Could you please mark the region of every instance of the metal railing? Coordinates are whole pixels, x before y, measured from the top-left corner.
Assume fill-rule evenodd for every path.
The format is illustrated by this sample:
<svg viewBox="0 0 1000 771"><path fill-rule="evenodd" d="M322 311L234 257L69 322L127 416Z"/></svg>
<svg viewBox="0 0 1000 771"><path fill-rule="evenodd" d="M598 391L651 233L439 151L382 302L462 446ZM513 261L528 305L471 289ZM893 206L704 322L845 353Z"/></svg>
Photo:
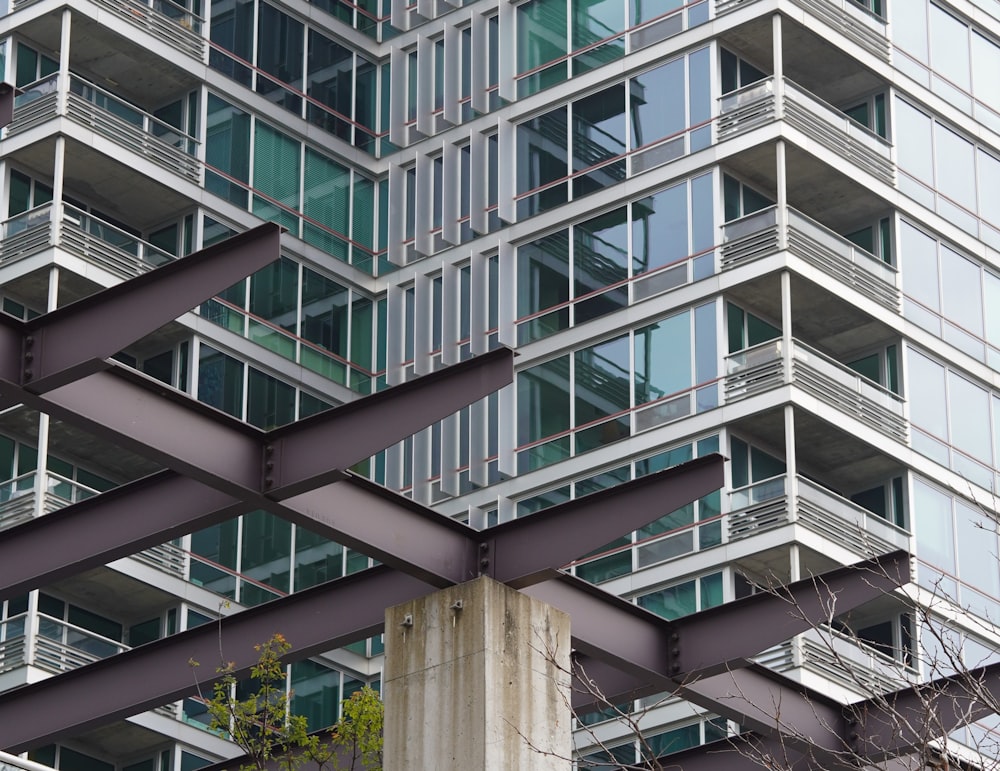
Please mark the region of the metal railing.
<svg viewBox="0 0 1000 771"><path fill-rule="evenodd" d="M127 279L141 274L174 260L175 256L118 227L69 204L63 204L63 216L58 225L58 232L53 227L52 204L48 203L12 217L0 223L0 261L8 261L30 256L56 244L67 251L91 263L107 269L119 277Z"/></svg>
<svg viewBox="0 0 1000 771"><path fill-rule="evenodd" d="M791 0L792 3L829 26L869 52L888 62L890 47L886 32L886 21L852 0ZM716 16L721 16L757 2L757 0L715 0Z"/></svg>
<svg viewBox="0 0 1000 771"><path fill-rule="evenodd" d="M789 499L787 475L780 475L731 491L730 496L730 512L727 516L726 529L728 542L737 541L788 525L797 524L864 557L882 554L899 549L909 550L910 535L908 531L801 476L795 476L796 496Z"/></svg>
<svg viewBox="0 0 1000 771"><path fill-rule="evenodd" d="M895 268L814 220L790 207L785 208L785 239L788 251L846 285L898 313L901 307L901 295ZM726 223L723 227L723 244L721 250L721 270L727 270L778 253L782 247L778 208L773 206Z"/></svg>
<svg viewBox="0 0 1000 771"><path fill-rule="evenodd" d="M37 473L33 470L0 484L0 531L33 519L36 515ZM52 472L48 472L45 476L41 514L45 515L77 502L99 495L99 491ZM185 578L187 574L187 553L172 543L167 543L136 553L135 559L178 578Z"/></svg>
<svg viewBox="0 0 1000 771"><path fill-rule="evenodd" d="M772 76L720 97L718 128L719 139L736 136L780 118L848 162L861 168L889 184L895 184L895 165L891 156L891 144L835 107L824 102L787 78L777 80Z"/></svg>
<svg viewBox="0 0 1000 771"><path fill-rule="evenodd" d="M194 57L202 61L207 44L202 34L204 19L183 6L168 0L152 0L146 3L139 0L94 0L96 5L109 11L129 22L134 26L151 34L161 41L184 53ZM12 7L14 11L30 5L40 0L13 0Z"/></svg>
<svg viewBox="0 0 1000 771"><path fill-rule="evenodd" d="M201 181L201 165L196 156L197 139L76 75L71 75L66 107L66 116L76 123L94 131L133 153L143 156L159 166L194 182ZM7 129L7 136L13 136L58 115L58 74L54 74L26 87L15 99L14 119Z"/></svg>
<svg viewBox="0 0 1000 771"><path fill-rule="evenodd" d="M897 440L908 443L909 433L904 400L894 393L825 355L798 341L793 341L791 353L791 372L786 372L781 340L773 340L726 357L725 393L726 402L732 402L762 393L785 384L793 384L847 415Z"/></svg>
<svg viewBox="0 0 1000 771"><path fill-rule="evenodd" d="M37 612L37 634L35 638L35 648L33 660L28 662L41 669L55 673L65 672L128 650L129 646L69 623Z"/></svg>

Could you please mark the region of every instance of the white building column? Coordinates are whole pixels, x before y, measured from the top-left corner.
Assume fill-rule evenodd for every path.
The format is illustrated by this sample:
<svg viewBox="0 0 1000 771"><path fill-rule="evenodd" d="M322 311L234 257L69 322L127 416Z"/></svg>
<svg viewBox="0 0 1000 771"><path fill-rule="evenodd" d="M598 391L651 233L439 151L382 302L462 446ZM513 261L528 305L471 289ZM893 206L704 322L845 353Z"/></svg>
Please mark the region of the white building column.
<svg viewBox="0 0 1000 771"><path fill-rule="evenodd" d="M47 459L49 442L50 418L47 413L39 412L37 451L37 458L34 485L34 506L33 517L39 517L45 514L45 495L47 488ZM58 291L60 268L54 265L49 268L48 286L47 311L55 310L58 305Z"/></svg>
<svg viewBox="0 0 1000 771"><path fill-rule="evenodd" d="M466 771L564 771L571 766L570 651L570 621L568 615L485 576L386 610L383 694L385 705L384 771L425 771L429 769L462 769Z"/></svg>

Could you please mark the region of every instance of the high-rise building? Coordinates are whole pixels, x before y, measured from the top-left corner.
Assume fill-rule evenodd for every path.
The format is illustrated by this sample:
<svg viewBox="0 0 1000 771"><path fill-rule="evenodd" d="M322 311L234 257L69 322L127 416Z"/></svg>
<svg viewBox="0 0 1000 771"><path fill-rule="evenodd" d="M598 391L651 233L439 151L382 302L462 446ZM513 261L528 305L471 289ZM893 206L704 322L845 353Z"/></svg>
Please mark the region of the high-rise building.
<svg viewBox="0 0 1000 771"><path fill-rule="evenodd" d="M505 521L708 453L728 455L727 487L570 566L574 573L671 619L898 547L915 553L922 614L894 594L762 654L761 662L845 702L937 672L944 644L953 641L975 665L1000 647L1000 548L996 527L1000 450L1000 7L996 0L414 0L12 0L0 20L1 74L21 91L0 144L0 300L4 312L26 320L272 219L285 227L281 259L119 354L118 361L256 427L275 427L506 344L517 349L515 384L360 465L356 471L474 527ZM370 559L264 512L256 512L0 603L0 690L32 682L368 566ZM156 464L24 406L0 413L0 527L10 527L155 471ZM194 697L32 750L29 759L65 771L190 771L235 750L205 728L206 707ZM380 675L380 638L290 665L292 708L319 726L335 721L340 700ZM648 746L665 753L724 735L733 726L680 700L667 700L643 717ZM641 747L623 723L598 727L617 762L635 761ZM952 737L974 747L991 737L989 720ZM578 749L597 763L600 749L581 728Z"/></svg>

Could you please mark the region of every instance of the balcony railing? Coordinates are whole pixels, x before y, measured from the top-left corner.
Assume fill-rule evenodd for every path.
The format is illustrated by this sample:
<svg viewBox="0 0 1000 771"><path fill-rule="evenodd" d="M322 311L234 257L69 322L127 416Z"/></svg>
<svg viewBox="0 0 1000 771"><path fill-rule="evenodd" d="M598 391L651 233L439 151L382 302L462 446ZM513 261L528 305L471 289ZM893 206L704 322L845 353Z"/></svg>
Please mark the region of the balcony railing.
<svg viewBox="0 0 1000 771"><path fill-rule="evenodd" d="M788 493L788 480L786 475L779 475L730 492L730 512L727 518L727 539L731 542L747 538L789 525L796 524L833 542L850 549L855 554L866 557L901 549L908 551L910 536L907 531L823 487L800 476L796 476L796 494L792 500Z"/></svg>
<svg viewBox="0 0 1000 771"><path fill-rule="evenodd" d="M36 514L37 472L29 472L0 484L0 531L17 525L34 518ZM99 495L98 491L55 473L49 471L45 476L41 514L48 514L69 505ZM134 556L137 560L179 578L185 578L187 573L187 554L175 545L168 543L142 551Z"/></svg>
<svg viewBox="0 0 1000 771"><path fill-rule="evenodd" d="M138 0L94 0L96 5L107 10L124 19L134 26L151 34L161 41L184 53L203 61L207 44L202 32L204 21L201 17L188 9L169 0L152 0L152 2L142 2ZM13 0L12 7L16 10L31 5L40 0Z"/></svg>
<svg viewBox="0 0 1000 771"><path fill-rule="evenodd" d="M901 306L901 297L895 268L803 214L789 207L786 211L786 239L788 251L837 280L881 304L898 312ZM781 245L778 207L770 207L727 223L723 228L723 245L721 251L721 268L726 270L778 253Z"/></svg>
<svg viewBox="0 0 1000 771"><path fill-rule="evenodd" d="M8 261L30 256L57 244L67 251L93 264L100 266L125 279L139 275L175 259L174 255L162 250L124 230L71 205L64 203L62 220L58 224L58 232L53 227L52 204L45 204L0 222L0 261Z"/></svg>
<svg viewBox="0 0 1000 771"><path fill-rule="evenodd" d="M791 673L795 679L803 679L804 674L811 674L842 688L849 694L861 698L893 691L917 682L918 676L915 670L854 638L823 626L812 630L765 651L755 658L757 662L779 673ZM800 668L800 674L796 677L794 671Z"/></svg>
<svg viewBox="0 0 1000 771"><path fill-rule="evenodd" d="M791 0L792 4L797 6L828 25L862 48L888 62L890 48L886 33L886 21L863 7L853 0ZM757 0L716 0L716 15L721 16L757 2Z"/></svg>
<svg viewBox="0 0 1000 771"><path fill-rule="evenodd" d="M843 159L891 185L895 184L895 165L892 160L890 143L836 108L824 102L786 78L779 81L772 76L719 98L718 139L736 136L780 118Z"/></svg>
<svg viewBox="0 0 1000 771"><path fill-rule="evenodd" d="M846 415L863 423L896 440L908 443L909 432L904 400L894 393L825 355L797 341L793 341L791 353L791 372L786 371L781 340L775 340L745 350L727 357L724 393L727 402L733 402L772 390L786 384L791 384L807 392Z"/></svg>
<svg viewBox="0 0 1000 771"><path fill-rule="evenodd" d="M201 167L196 155L197 139L126 102L113 94L75 75L71 75L66 111L67 117L74 122L96 132L128 151L144 157L161 167L191 181L199 182L201 178ZM58 75L54 74L26 87L16 98L13 122L7 128L7 136L13 136L57 116L58 109Z"/></svg>

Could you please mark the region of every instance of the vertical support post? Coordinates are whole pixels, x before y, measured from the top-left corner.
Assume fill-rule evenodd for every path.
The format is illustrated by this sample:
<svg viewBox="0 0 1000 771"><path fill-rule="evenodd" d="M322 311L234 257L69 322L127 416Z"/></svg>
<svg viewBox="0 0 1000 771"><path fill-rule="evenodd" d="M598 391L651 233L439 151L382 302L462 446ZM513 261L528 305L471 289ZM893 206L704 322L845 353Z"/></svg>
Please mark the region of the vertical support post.
<svg viewBox="0 0 1000 771"><path fill-rule="evenodd" d="M570 661L570 623L568 615L485 576L386 610L384 694L386 708L384 771L421 771L425 769L460 768L470 771L503 771L514 767L523 771L565 771L571 758Z"/></svg>
<svg viewBox="0 0 1000 771"><path fill-rule="evenodd" d="M778 248L785 251L788 247L788 219L787 196L787 177L786 146L784 141L780 139L776 143L775 149L776 157L776 181L777 187L776 204L776 224L778 231Z"/></svg>
<svg viewBox="0 0 1000 771"><path fill-rule="evenodd" d="M786 488L787 504L791 520L795 521L798 517L797 494L797 463L795 447L794 407L790 404L784 407L785 456L786 472Z"/></svg>
<svg viewBox="0 0 1000 771"><path fill-rule="evenodd" d="M57 78L57 115L66 115L68 96L70 84L70 53L71 33L72 11L68 8L64 8L61 16L59 66Z"/></svg>
<svg viewBox="0 0 1000 771"><path fill-rule="evenodd" d="M784 382L791 383L792 379L793 345L790 278L790 272L786 270L781 273L781 310L782 332L782 353L784 376Z"/></svg>
<svg viewBox="0 0 1000 771"><path fill-rule="evenodd" d="M772 18L772 47L773 79L776 104L776 116L779 120L783 114L783 103L784 89L782 27L781 15L776 13Z"/></svg>
<svg viewBox="0 0 1000 771"><path fill-rule="evenodd" d="M45 494L48 486L47 473L47 461L50 427L50 416L42 411L39 415L37 445L37 459L34 483L34 505L33 516L37 518L45 514ZM55 310L58 305L58 291L60 271L58 266L50 266L48 281L47 311ZM57 141L65 141L60 136Z"/></svg>

